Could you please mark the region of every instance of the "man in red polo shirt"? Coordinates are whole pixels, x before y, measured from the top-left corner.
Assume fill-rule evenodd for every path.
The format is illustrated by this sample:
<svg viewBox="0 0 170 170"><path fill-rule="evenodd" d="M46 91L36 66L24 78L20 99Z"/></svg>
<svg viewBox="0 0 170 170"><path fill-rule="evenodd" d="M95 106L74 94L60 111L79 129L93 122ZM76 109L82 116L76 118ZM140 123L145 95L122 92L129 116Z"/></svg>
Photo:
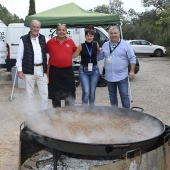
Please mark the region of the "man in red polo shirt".
<svg viewBox="0 0 170 170"><path fill-rule="evenodd" d="M76 91L75 82L74 72L72 66L72 56L74 52L75 52L77 48L75 44L72 39L66 37L67 32L67 28L64 24L60 24L57 26L56 33L58 35L47 42L47 52L48 52L50 56L49 61L50 68L49 69L49 95L52 100L52 103L53 107L61 107L61 100L65 100L65 105L67 106L74 105L75 97L76 97L75 92Z"/></svg>

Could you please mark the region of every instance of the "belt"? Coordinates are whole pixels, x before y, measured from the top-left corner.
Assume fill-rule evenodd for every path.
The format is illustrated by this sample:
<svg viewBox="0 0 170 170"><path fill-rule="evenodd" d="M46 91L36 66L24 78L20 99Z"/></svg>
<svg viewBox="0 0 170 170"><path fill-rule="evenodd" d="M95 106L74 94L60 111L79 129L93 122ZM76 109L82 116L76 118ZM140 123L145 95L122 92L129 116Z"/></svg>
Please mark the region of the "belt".
<svg viewBox="0 0 170 170"><path fill-rule="evenodd" d="M43 63L39 64L34 64L34 66L41 66L42 64Z"/></svg>

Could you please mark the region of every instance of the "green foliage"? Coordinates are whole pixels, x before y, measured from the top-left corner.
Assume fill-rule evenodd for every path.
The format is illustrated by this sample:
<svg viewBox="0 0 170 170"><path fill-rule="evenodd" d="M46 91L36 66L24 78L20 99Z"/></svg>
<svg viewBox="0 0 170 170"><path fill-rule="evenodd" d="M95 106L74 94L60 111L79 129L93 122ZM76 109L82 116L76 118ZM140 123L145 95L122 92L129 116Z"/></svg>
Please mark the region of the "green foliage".
<svg viewBox="0 0 170 170"><path fill-rule="evenodd" d="M170 0L142 0L143 6L146 7L154 6L156 9L161 9L162 10L168 7L166 6L169 6Z"/></svg>
<svg viewBox="0 0 170 170"><path fill-rule="evenodd" d="M109 6L102 4L104 5L95 7L93 11L96 12L109 14L110 13L109 8Z"/></svg>
<svg viewBox="0 0 170 170"><path fill-rule="evenodd" d="M137 38L141 39L145 39L155 44L163 45L166 46L170 46L170 40L169 42L170 36L170 19L170 9L169 7L163 10L157 9L153 9L149 11L143 12L138 14L138 18L135 20L133 19L132 18L130 23L131 25L130 33L127 34L127 33L129 29L129 23L125 21L123 25L123 30L125 30L125 32L123 32L124 36L124 38L129 39L137 39ZM134 31L134 35L133 33Z"/></svg>
<svg viewBox="0 0 170 170"><path fill-rule="evenodd" d="M125 13L127 14L122 17L122 22L127 22L125 23L133 24L137 19L138 21L139 15L137 12L136 13L134 9L128 9L130 10Z"/></svg>
<svg viewBox="0 0 170 170"><path fill-rule="evenodd" d="M140 13L134 11L136 10L132 9L127 10L129 11L125 11L122 7L123 3L121 0L109 0L109 6L101 7L103 6L98 6L94 11L108 13L108 11L111 13L115 13L119 14L120 17L122 22L122 30L124 39L145 39L155 44L163 45L166 46L170 46L170 0L141 0L141 3L142 1L144 7L150 7L152 6L153 8L144 12ZM109 11L108 9L106 10L105 8L109 8Z"/></svg>
<svg viewBox="0 0 170 170"><path fill-rule="evenodd" d="M28 16L35 14L36 14L35 5L35 0L30 0L29 3L29 9Z"/></svg>
<svg viewBox="0 0 170 170"><path fill-rule="evenodd" d="M146 12L139 13L134 10L135 9L130 9L126 11L122 8L123 2L120 0L109 0L109 4L107 5L98 6L93 9L90 9L90 11L104 13L114 13L119 14L122 24L122 30L124 39L145 39L153 43L153 44L157 44L166 46L170 46L170 0L141 0L141 3L142 1L144 7L151 7L153 8L145 11ZM2 20L7 26L9 23L16 22L14 23L20 22L24 22L24 20L20 18L15 14L13 15L4 7L0 4L0 20ZM35 0L30 0L29 12L28 15L32 15L36 13L35 8Z"/></svg>
<svg viewBox="0 0 170 170"><path fill-rule="evenodd" d="M7 25L10 23L22 23L25 21L23 19L18 17L16 14L12 14L4 7L0 4L0 21L1 19L3 23Z"/></svg>
<svg viewBox="0 0 170 170"><path fill-rule="evenodd" d="M120 18L121 17L125 14L126 14L126 13L123 8L123 6L122 8L123 2L120 0L109 0L109 4L110 12L112 13L119 14Z"/></svg>

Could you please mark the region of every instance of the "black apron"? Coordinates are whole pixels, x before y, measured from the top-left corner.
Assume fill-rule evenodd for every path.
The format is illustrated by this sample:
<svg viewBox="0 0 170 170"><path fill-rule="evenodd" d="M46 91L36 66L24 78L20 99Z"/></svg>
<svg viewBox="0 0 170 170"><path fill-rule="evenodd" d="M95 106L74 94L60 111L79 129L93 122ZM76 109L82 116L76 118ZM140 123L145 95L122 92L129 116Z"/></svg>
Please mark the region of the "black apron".
<svg viewBox="0 0 170 170"><path fill-rule="evenodd" d="M49 98L53 100L57 99L56 98L60 100L64 100L68 98L73 98L74 100L76 96L75 93L76 89L75 82L74 72L72 67L62 68L58 68L51 65L50 64L49 77L49 86L48 84L49 92Z"/></svg>

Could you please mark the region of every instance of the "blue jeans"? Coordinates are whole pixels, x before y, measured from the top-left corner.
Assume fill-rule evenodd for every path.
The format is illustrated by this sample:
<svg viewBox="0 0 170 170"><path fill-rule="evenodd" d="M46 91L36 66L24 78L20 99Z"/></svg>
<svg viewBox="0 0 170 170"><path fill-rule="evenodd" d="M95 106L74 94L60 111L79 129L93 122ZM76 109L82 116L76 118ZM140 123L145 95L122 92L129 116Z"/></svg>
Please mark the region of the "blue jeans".
<svg viewBox="0 0 170 170"><path fill-rule="evenodd" d="M82 99L83 105L88 105L89 102L90 105L94 105L95 101L95 93L97 84L100 76L99 69L97 65L93 66L93 70L92 71L88 71L88 67L86 66L81 65L79 68L79 77L82 89Z"/></svg>
<svg viewBox="0 0 170 170"><path fill-rule="evenodd" d="M128 92L128 77L126 77L126 78L120 81L116 82L107 82L108 86L108 88L110 100L111 105L115 105L118 106L117 90L117 86L120 94L122 105L123 108L130 108L130 102Z"/></svg>

